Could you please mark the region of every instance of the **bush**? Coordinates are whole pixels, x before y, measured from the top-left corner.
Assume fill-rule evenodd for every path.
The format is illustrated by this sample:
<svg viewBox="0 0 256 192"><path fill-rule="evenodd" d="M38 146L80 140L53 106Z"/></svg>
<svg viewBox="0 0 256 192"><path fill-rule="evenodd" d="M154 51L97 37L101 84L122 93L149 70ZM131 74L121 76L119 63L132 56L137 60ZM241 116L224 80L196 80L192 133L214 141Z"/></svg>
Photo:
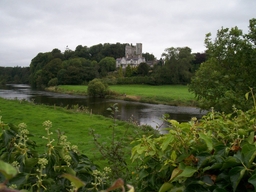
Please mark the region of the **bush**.
<svg viewBox="0 0 256 192"><path fill-rule="evenodd" d="M51 79L48 83L48 86L57 86L58 84L58 79L56 78Z"/></svg>
<svg viewBox="0 0 256 192"><path fill-rule="evenodd" d="M189 123L179 123L174 120L167 120L171 125L168 133L159 137L155 138L144 136L133 143L137 146L132 149L132 159L136 162L141 162L140 167L136 172L139 191L157 191L161 192L172 191L221 191L225 192L230 191L255 191L256 187L256 150L255 135L256 121L255 117L256 111L255 107L245 112L241 110L233 109L233 113L228 114L218 113L213 110L199 122L194 117Z"/></svg>
<svg viewBox="0 0 256 192"><path fill-rule="evenodd" d="M91 81L90 81L88 85L87 92L89 96L94 97L99 97L104 98L108 93L108 85L100 80L101 79L95 79Z"/></svg>
<svg viewBox="0 0 256 192"><path fill-rule="evenodd" d="M49 121L45 121L43 125L46 131L46 136L41 137L45 142L45 152L41 153L37 148L36 143L31 138L31 134L28 130L26 124L21 123L17 126L4 124L0 119L0 130L1 128L0 137L0 173L5 173L0 175L0 186L8 181L8 185L17 189L22 189L30 191L66 191L74 189L73 187L67 179L75 175L77 176L76 181L83 181L81 186L84 190L90 187L94 187L91 185L84 186L84 183L92 183L95 178L93 174L93 170L96 170L96 166L89 160L87 156L80 153L77 146L71 144L67 141L67 137L62 132L58 131L58 137L57 141L53 139L54 137L51 131L52 123ZM11 170L12 168L12 172L3 170L7 168ZM10 167L10 163L14 168Z"/></svg>

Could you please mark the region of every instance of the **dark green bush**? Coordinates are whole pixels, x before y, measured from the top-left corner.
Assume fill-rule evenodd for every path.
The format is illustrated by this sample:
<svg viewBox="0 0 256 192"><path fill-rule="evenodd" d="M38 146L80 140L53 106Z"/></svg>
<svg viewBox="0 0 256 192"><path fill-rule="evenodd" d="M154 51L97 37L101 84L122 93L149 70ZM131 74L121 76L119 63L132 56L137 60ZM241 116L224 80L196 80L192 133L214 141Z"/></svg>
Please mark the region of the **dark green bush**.
<svg viewBox="0 0 256 192"><path fill-rule="evenodd" d="M99 79L95 79L91 81L90 81L88 85L87 92L89 96L94 97L100 97L104 98L108 93L108 85L104 82Z"/></svg>

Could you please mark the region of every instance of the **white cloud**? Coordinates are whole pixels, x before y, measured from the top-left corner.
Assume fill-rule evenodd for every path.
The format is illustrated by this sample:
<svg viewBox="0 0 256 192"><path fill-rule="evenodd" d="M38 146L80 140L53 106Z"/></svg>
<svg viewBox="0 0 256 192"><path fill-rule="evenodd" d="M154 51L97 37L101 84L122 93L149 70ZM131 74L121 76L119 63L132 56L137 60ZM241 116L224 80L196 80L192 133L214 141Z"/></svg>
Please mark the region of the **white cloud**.
<svg viewBox="0 0 256 192"><path fill-rule="evenodd" d="M83 1L77 0L69 1L51 0L37 1L25 0L21 1L7 0L0 1L0 9L1 13L0 18L1 31L0 42L0 66L29 66L31 60L40 52L46 52L56 48L64 51L67 44L73 51L77 45L90 46L100 43L135 43L139 42L143 43L143 52L153 53L158 59L167 47L180 47L187 46L191 48L193 52L201 52L205 50L204 43L205 34L209 32L215 35L217 30L222 27L232 27L237 26L247 32L247 27L250 19L255 17L256 0L217 0L213 1L197 0L142 0L138 1L134 0L106 0Z"/></svg>

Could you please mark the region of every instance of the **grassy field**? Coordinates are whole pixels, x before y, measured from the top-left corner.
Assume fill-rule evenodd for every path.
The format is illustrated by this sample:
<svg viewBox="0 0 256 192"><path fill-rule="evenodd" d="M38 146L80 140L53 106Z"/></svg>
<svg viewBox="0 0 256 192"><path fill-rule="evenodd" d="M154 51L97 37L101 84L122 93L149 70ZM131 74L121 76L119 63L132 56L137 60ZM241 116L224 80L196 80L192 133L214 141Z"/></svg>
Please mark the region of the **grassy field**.
<svg viewBox="0 0 256 192"><path fill-rule="evenodd" d="M0 116L2 116L1 120L5 123L11 123L15 125L23 122L27 124L29 132L35 136L32 138L39 146L39 152L45 143L45 140L42 139L42 136L46 136L46 132L42 125L44 121L49 120L52 122L53 126L51 130L54 134L54 139L57 140L56 130L59 129L66 134L70 143L78 146L80 151L91 159L98 164L104 164L104 160L100 159L100 154L94 145L93 138L90 134L90 129L94 129L97 134L100 134L100 140L108 142L108 140L112 134L112 128L109 127L114 124L113 119L97 115L93 115L81 112L67 110L63 108L58 107L41 105L37 105L23 101L13 100L7 100L0 98ZM117 125L115 132L120 139L124 139L128 146L132 139L134 139L128 135L139 136L142 132L141 130L134 126L125 122L117 121ZM129 160L130 154L130 149L128 148L127 155Z"/></svg>
<svg viewBox="0 0 256 192"><path fill-rule="evenodd" d="M160 86L140 85L110 85L109 87L111 91L112 91L118 94L118 95L114 96L118 99L131 100L150 103L159 103L171 105L177 105L196 106L196 103L195 98L193 94L189 92L187 86L179 85L164 85ZM58 86L57 91L75 94L86 94L87 88L87 86L83 85L62 85Z"/></svg>

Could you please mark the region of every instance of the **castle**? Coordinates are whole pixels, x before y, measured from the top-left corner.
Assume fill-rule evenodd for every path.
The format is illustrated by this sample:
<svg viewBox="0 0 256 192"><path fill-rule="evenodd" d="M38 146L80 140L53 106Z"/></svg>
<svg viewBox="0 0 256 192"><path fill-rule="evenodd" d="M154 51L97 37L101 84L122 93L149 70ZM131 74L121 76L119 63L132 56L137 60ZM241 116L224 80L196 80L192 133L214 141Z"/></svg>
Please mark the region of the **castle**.
<svg viewBox="0 0 256 192"><path fill-rule="evenodd" d="M142 56L142 43L136 43L136 46L131 45L127 44L125 47L125 57L119 58L116 59L116 67L119 68L119 67L126 68L129 64L132 67L136 67L141 63L146 62L145 58L143 57Z"/></svg>

